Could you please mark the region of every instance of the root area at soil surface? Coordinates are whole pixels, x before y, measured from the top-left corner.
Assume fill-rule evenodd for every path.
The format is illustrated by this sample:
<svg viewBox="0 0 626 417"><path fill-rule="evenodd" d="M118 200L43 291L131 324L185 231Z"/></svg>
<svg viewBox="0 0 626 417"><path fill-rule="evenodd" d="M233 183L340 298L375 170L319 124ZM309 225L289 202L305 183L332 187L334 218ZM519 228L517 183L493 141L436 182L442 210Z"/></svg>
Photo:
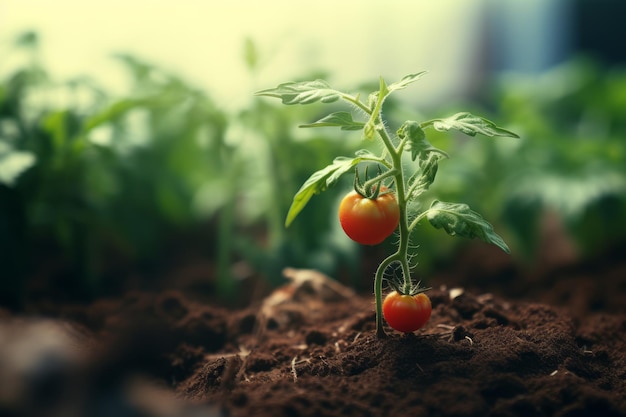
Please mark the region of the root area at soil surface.
<svg viewBox="0 0 626 417"><path fill-rule="evenodd" d="M356 295L346 288L316 280L293 281L257 305L232 311L198 302L181 292L131 293L116 299L102 300L87 306L67 306L51 318L20 317L0 312L0 416L253 416L257 417L342 416L626 416L626 315L597 313L575 318L565 310L540 303L508 301L498 296L443 288L430 290L434 315L424 329L406 336L387 328L388 338L376 338L373 298Z"/></svg>

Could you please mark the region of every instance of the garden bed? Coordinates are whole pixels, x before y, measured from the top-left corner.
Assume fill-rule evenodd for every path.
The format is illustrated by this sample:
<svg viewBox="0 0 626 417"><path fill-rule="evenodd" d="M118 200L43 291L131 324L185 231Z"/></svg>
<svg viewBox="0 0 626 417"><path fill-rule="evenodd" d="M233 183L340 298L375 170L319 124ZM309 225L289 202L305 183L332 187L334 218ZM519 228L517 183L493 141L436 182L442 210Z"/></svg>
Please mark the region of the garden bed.
<svg viewBox="0 0 626 417"><path fill-rule="evenodd" d="M615 416L626 415L626 314L609 300L599 310L593 300L599 291L586 291L592 300L586 303L578 291L573 304L555 302L573 300L558 295L569 273L572 286L590 282L606 287L611 280L614 296L623 298L624 262L617 257L560 269L552 280L544 279L547 289L542 297L505 297L502 288L491 293L447 287L435 280L430 295L434 306L431 322L414 334L403 335L387 328L388 338L376 339L373 296L358 294L314 271L287 269L288 283L260 301L242 309L229 309L201 301L197 294L172 289L153 292L135 291L83 305L31 305L22 313L1 312L0 339L0 415L52 415L129 416L140 411L148 416L382 416L401 415L424 416L573 416L592 415ZM553 288L558 294L550 297L548 288ZM455 282L449 273L445 282ZM455 285L464 283L460 275Z"/></svg>

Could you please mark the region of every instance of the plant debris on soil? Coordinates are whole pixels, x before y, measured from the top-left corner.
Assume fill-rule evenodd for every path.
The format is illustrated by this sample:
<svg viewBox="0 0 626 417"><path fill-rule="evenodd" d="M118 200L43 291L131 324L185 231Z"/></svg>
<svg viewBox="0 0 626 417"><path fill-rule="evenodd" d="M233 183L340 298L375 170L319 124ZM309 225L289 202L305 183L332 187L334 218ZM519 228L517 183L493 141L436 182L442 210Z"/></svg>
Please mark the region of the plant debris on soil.
<svg viewBox="0 0 626 417"><path fill-rule="evenodd" d="M432 320L423 329L412 334L401 334L387 328L388 338L376 339L373 297L360 295L315 271L286 269L288 283L274 291L260 303L234 311L200 302L181 291L131 292L117 298L99 300L87 306L66 305L40 318L0 311L0 416L288 416L551 416L626 416L626 314L597 312L578 317L562 307L527 301L511 301L490 293L475 293L459 288L436 288L429 292L433 306Z"/></svg>

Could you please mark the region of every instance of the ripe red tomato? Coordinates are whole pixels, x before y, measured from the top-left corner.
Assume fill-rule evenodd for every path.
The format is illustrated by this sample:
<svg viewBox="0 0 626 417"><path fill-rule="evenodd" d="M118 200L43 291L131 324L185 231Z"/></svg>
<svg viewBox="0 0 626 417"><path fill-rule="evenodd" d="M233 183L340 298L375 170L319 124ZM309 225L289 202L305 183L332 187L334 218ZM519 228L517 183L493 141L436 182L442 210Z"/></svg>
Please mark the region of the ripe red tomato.
<svg viewBox="0 0 626 417"><path fill-rule="evenodd" d="M339 219L345 233L353 240L361 244L368 245L375 245L384 241L387 237L391 235L398 225L400 216L399 207L395 195L387 191L387 187L380 187L381 194L375 199L368 198L361 195L355 191L348 193L343 199L339 208Z"/></svg>
<svg viewBox="0 0 626 417"><path fill-rule="evenodd" d="M386 296L382 306L383 315L388 324L395 330L406 333L415 331L424 326L431 316L432 306L430 299L426 294L420 293L413 296L400 294L396 291L393 291Z"/></svg>

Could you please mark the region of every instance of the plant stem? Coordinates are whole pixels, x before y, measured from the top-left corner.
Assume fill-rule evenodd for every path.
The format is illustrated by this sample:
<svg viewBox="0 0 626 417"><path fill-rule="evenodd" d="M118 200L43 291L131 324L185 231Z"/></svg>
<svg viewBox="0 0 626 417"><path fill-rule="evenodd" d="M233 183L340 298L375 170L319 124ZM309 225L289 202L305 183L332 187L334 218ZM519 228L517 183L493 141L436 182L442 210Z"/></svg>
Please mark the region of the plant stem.
<svg viewBox="0 0 626 417"><path fill-rule="evenodd" d="M385 269L399 257L397 252L388 257L380 263L378 267L375 275L374 286L375 302L376 310L376 334L378 338L383 338L387 336L383 328L382 313L382 285L384 274Z"/></svg>
<svg viewBox="0 0 626 417"><path fill-rule="evenodd" d="M372 186L381 181L389 177L395 177L396 172L393 168L377 176L376 177L366 181L363 184L363 188L367 190L368 189Z"/></svg>
<svg viewBox="0 0 626 417"><path fill-rule="evenodd" d="M404 174L402 168L402 149L396 149L393 144L392 141L380 120L380 116L378 116L376 122L377 128L376 130L383 142L391 158L393 175L396 187L396 195L399 207L400 214L399 225L399 242L397 251L382 262L379 266L376 272L374 289L376 306L376 333L379 338L385 337L382 318L382 282L385 269L393 262L396 261L400 263L403 277L403 292L406 294L410 293L412 285L408 261L409 233L409 229L406 206L406 193L404 179Z"/></svg>
<svg viewBox="0 0 626 417"><path fill-rule="evenodd" d="M410 233L422 219L428 215L428 210L427 210L423 212L414 219L409 226L408 230L409 230Z"/></svg>
<svg viewBox="0 0 626 417"><path fill-rule="evenodd" d="M357 98L359 97L354 97L347 94L343 94L341 98L353 104L366 113L366 114L371 115L372 111L363 103Z"/></svg>

